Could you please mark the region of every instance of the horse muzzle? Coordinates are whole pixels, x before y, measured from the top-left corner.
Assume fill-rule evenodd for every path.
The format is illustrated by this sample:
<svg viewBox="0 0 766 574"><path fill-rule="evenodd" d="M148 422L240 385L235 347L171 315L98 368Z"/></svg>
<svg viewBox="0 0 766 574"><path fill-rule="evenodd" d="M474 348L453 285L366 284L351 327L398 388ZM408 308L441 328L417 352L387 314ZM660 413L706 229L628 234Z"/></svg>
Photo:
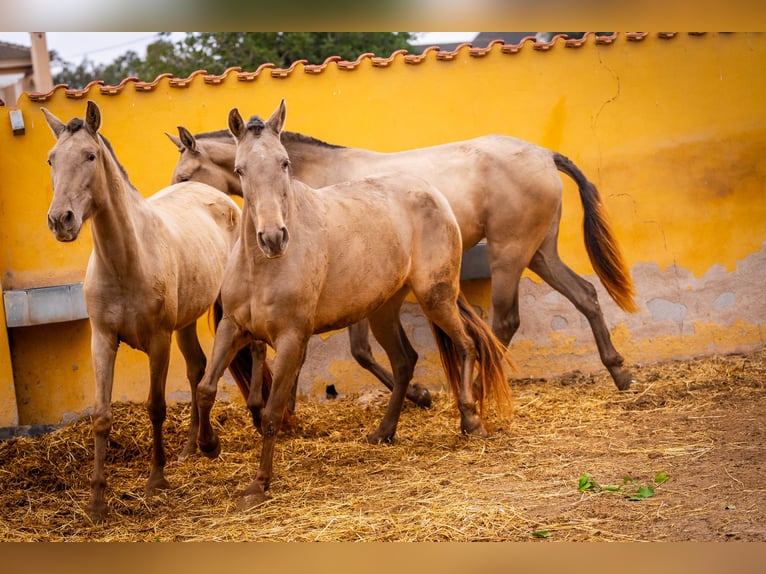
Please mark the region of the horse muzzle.
<svg viewBox="0 0 766 574"><path fill-rule="evenodd" d="M71 209L57 214L48 213L48 226L58 241L65 242L70 242L75 240L79 235L81 227L81 222Z"/></svg>
<svg viewBox="0 0 766 574"><path fill-rule="evenodd" d="M286 251L289 240L289 233L286 227L281 227L263 231L258 231L257 236L258 246L267 258L271 259L283 256Z"/></svg>

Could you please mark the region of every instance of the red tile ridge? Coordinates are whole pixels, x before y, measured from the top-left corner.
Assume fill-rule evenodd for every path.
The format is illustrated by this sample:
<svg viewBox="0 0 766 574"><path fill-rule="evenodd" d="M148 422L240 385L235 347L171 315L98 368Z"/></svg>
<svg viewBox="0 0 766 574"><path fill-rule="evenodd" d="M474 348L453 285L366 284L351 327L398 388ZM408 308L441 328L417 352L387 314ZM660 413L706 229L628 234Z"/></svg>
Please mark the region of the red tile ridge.
<svg viewBox="0 0 766 574"><path fill-rule="evenodd" d="M119 93L124 89L128 82L134 83L138 81L138 77L132 76L122 79L119 84L115 86L111 85L104 84L99 87L101 94L106 95L115 95Z"/></svg>
<svg viewBox="0 0 766 574"><path fill-rule="evenodd" d="M298 65L305 66L309 60L301 59L295 61L291 64L289 68L285 69L276 67L271 69L271 76L274 78L285 78L289 76L294 70Z"/></svg>
<svg viewBox="0 0 766 574"><path fill-rule="evenodd" d="M308 64L304 65L304 73L316 74L321 73L327 66L331 62L337 62L343 59L339 56L328 56L322 64Z"/></svg>
<svg viewBox="0 0 766 574"><path fill-rule="evenodd" d="M138 81L134 84L134 88L138 91L143 91L147 92L151 91L156 88L162 78L171 78L173 77L172 73L164 73L157 76L152 82Z"/></svg>
<svg viewBox="0 0 766 574"><path fill-rule="evenodd" d="M169 85L172 87L180 87L184 88L189 86L194 78L195 77L201 75L208 75L206 70L199 69L191 73L188 77L184 78L180 78L172 77L169 80Z"/></svg>
<svg viewBox="0 0 766 574"><path fill-rule="evenodd" d="M275 68L275 64L271 63L266 63L259 65L255 72L237 72L237 79L241 81L252 81L256 79L262 70L266 69Z"/></svg>
<svg viewBox="0 0 766 574"><path fill-rule="evenodd" d="M436 53L436 59L442 61L451 61L457 57L461 50L466 49L470 52L472 49L472 45L469 43L461 43L452 50L445 50L439 49Z"/></svg>
<svg viewBox="0 0 766 574"><path fill-rule="evenodd" d="M66 97L74 99L80 99L86 96L90 90L91 87L100 86L104 85L106 83L102 80L95 80L90 82L82 89L65 89L65 93Z"/></svg>
<svg viewBox="0 0 766 574"><path fill-rule="evenodd" d="M238 73L242 71L242 68L239 66L233 66L226 69L223 73L219 75L209 74L204 76L204 82L207 84L216 85L222 83L228 76L232 72Z"/></svg>
<svg viewBox="0 0 766 574"><path fill-rule="evenodd" d="M378 67L386 67L392 63L398 55L406 56L408 53L408 51L404 49L400 49L393 52L388 58L380 57L371 57L370 59L373 66Z"/></svg>
<svg viewBox="0 0 766 574"><path fill-rule="evenodd" d="M536 37L531 35L520 40L519 44L504 44L501 49L502 53L507 54L514 54L519 52L523 48L526 43L536 43Z"/></svg>
<svg viewBox="0 0 766 574"><path fill-rule="evenodd" d="M69 86L66 84L56 84L50 91L46 92L31 92L27 94L31 102L44 102L48 100L58 89L65 89Z"/></svg>
<svg viewBox="0 0 766 574"><path fill-rule="evenodd" d="M490 52L495 45L505 46L505 42L501 39L496 39L489 42L489 43L485 48L473 47L470 48L469 52L472 57L483 57L490 53Z"/></svg>
<svg viewBox="0 0 766 574"><path fill-rule="evenodd" d="M363 60L372 58L376 55L371 52L367 52L358 56L354 61L340 60L336 61L337 69L349 71L356 69L360 65Z"/></svg>
<svg viewBox="0 0 766 574"><path fill-rule="evenodd" d="M409 54L405 56L405 62L409 64L418 64L422 63L430 52L439 52L440 50L438 46L429 46L423 50L420 54Z"/></svg>

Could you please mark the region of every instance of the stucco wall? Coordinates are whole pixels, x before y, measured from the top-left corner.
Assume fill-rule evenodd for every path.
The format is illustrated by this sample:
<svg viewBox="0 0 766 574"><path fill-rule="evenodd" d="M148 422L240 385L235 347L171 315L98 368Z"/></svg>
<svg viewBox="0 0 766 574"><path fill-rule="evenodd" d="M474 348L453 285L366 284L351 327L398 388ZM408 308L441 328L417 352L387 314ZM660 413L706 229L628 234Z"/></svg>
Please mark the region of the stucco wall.
<svg viewBox="0 0 766 574"><path fill-rule="evenodd" d="M3 291L81 282L92 241L87 229L75 244L58 244L46 228L45 216L52 192L46 156L54 141L39 109L42 104L62 119L83 115L86 99L96 100L103 112L103 128L136 187L147 196L168 183L178 153L163 133L183 124L193 132L224 128L228 111L236 105L244 115L270 113L283 96L288 102L288 128L338 144L390 151L430 145L491 133L513 135L559 151L573 159L599 189L637 287L639 312L632 315L620 311L596 281L583 247L580 200L575 186L566 178L560 249L562 259L597 285L604 314L616 346L630 363L701 354L739 351L763 346L766 308L761 295L765 278L766 195L764 191L766 124L766 34L678 34L667 38L653 33L597 41L591 36L583 43L557 41L547 46L494 44L487 50L471 50L467 45L450 54L429 51L423 56L365 57L350 63L330 61L312 68L298 64L290 70L231 71L217 78L200 73L188 79L161 78L151 84L128 81L117 87L91 86L80 93L59 87L48 94L22 96L17 106L25 120L25 134L12 135L7 109L0 108L0 270ZM80 415L93 403L88 320L12 328L0 334L0 425L58 423ZM521 376L547 377L577 369L588 371L602 369L587 321L568 302L528 272L521 284L522 324L510 351ZM351 360L345 331L313 339L301 380L301 393L322 392L329 382L344 392L378 388L378 383ZM142 353L120 349L114 399L143 401L147 392L148 363ZM406 305L406 325L422 358L416 377L436 389L442 378L428 329L414 304ZM174 349L168 388L171 398L185 399L187 390L180 354ZM489 303L488 279L464 284L472 301L486 313ZM205 350L213 344L205 320L200 322ZM237 390L224 382L220 396L234 398Z"/></svg>

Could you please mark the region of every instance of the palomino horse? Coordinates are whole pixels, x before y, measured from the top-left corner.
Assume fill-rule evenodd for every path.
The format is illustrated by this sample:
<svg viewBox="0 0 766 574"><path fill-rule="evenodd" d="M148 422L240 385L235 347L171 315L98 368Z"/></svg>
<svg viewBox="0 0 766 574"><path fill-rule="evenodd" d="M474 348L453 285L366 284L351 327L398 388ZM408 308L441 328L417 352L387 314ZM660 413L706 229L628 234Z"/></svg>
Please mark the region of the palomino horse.
<svg viewBox="0 0 766 574"><path fill-rule="evenodd" d="M486 435L481 415L484 398L493 397L502 410L510 405L510 392L503 370L503 349L486 324L465 302L458 304L461 245L460 230L445 198L428 183L411 175L387 174L315 190L294 178L287 152L279 141L286 114L284 100L266 123L259 119L245 123L236 108L229 113L228 125L237 143L235 170L241 180L244 200L240 235L227 266L221 290L223 316L217 328L211 359L198 389L200 451L214 458L220 451L220 441L209 420L220 376L240 349L258 340L274 348L272 391L264 405L257 368L247 403L260 428L263 439L259 470L246 490L240 506L245 509L263 500L272 476L276 438L312 334L344 327L367 317L372 331L391 361L395 381L387 410L377 429L367 437L370 443L393 441L405 393L416 363L398 314L403 301L411 288L435 331L448 380L458 403L463 433ZM480 375L474 386L473 369L478 360Z"/></svg>
<svg viewBox="0 0 766 574"><path fill-rule="evenodd" d="M98 523L106 516L104 461L107 439L112 423L111 400L116 352L121 341L148 354L150 366L149 416L153 429L152 470L146 486L147 496L169 486L164 476L165 456L161 431L166 414L165 389L173 331L184 358L191 390L192 418L188 439L180 457L184 458L195 451L198 420L195 389L205 370L206 359L198 339L195 322L216 302L229 254L236 239L240 218L240 209L225 193L199 182L172 185L145 200L131 184L108 141L99 132L101 116L98 106L89 100L85 120L75 118L65 124L43 107L42 111L57 140L48 157L52 172L54 195L48 213L48 226L60 242L75 241L85 220L91 219L93 246L84 281L84 293L92 331L91 348L96 383L93 425L95 448L89 516Z"/></svg>
<svg viewBox="0 0 766 574"><path fill-rule="evenodd" d="M601 359L620 391L629 388L633 378L612 342L593 285L570 269L559 257L557 246L561 214L562 182L557 171L565 173L577 182L584 212L584 236L586 248L594 269L609 294L624 311L635 312L632 282L606 218L597 189L569 159L558 153L512 137L491 135L454 143L394 153L382 153L333 145L297 133L283 132L282 142L288 152L295 177L315 188L359 178L382 171L395 171L419 175L437 187L447 198L461 228L463 248L468 249L486 237L492 281L492 329L501 342L507 345L520 325L518 288L523 268L528 267L573 303L589 321ZM226 130L194 135L179 126L179 137L170 136L181 152L172 181L203 181L235 195L242 195L239 180L234 173L234 141ZM391 388L391 376L373 360L365 325L350 328L352 353L359 362ZM412 394L416 402L427 396L421 392Z"/></svg>

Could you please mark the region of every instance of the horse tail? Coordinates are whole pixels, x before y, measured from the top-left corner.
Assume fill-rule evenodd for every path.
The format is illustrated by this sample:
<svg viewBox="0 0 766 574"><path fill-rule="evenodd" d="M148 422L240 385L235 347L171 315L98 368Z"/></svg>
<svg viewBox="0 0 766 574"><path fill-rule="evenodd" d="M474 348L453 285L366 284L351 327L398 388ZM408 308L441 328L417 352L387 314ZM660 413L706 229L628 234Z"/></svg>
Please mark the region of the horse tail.
<svg viewBox="0 0 766 574"><path fill-rule="evenodd" d="M474 380L473 388L479 402L480 413L484 413L486 399L493 400L500 415L510 415L512 408L512 397L503 366L504 362L516 368L506 355L506 349L476 312L461 292L458 298L458 308L464 326L476 349L478 366L478 377ZM460 358L453 341L436 325L431 323L441 359L453 396L457 399L460 395L461 379L461 369Z"/></svg>
<svg viewBox="0 0 766 574"><path fill-rule="evenodd" d="M245 401L248 399L253 366L252 356L248 348L246 347L240 349L231 362L228 367L229 372L237 385ZM263 371L263 379L262 392L264 400L266 402L272 383L272 373L268 364L264 360ZM213 307L214 328L217 328L223 315L222 307L219 301L216 301Z"/></svg>
<svg viewBox="0 0 766 574"><path fill-rule="evenodd" d="M558 170L568 175L577 183L584 211L584 237L587 252L596 273L609 294L619 307L628 312L636 312L638 309L633 299L635 292L632 280L623 260L620 250L606 217L598 190L572 161L564 155L553 152L553 160Z"/></svg>

